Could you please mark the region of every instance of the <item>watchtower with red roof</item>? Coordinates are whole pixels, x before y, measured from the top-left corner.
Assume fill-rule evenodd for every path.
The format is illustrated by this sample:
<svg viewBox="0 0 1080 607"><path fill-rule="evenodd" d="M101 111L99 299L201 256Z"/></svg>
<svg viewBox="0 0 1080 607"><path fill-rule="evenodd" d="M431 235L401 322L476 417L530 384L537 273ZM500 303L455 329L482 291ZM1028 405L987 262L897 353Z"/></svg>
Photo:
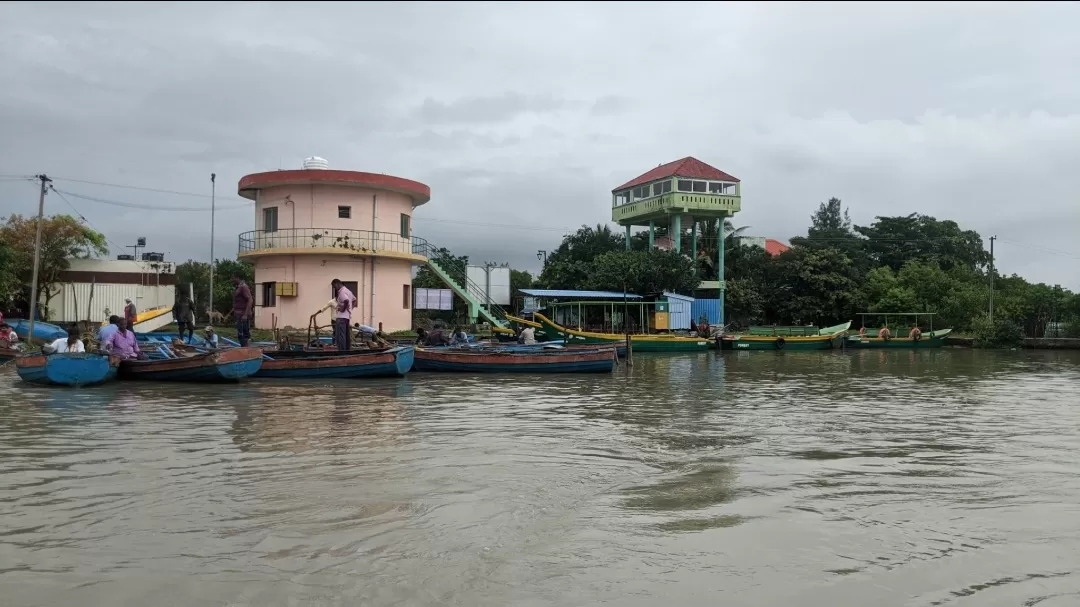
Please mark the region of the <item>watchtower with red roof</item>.
<svg viewBox="0 0 1080 607"><path fill-rule="evenodd" d="M732 216L741 209L741 180L691 156L656 167L612 190L612 220L626 229L626 248L630 248L631 227L648 225L650 249L656 245L655 234L657 225L667 226L674 250L681 253L681 237L687 227L691 231L692 259L697 257L698 221L716 219L720 232L725 219ZM720 300L720 318L708 320L723 325L724 311L724 276L718 275L716 286ZM724 268L724 247L718 246L718 268ZM702 284L702 288L715 288L707 281Z"/></svg>

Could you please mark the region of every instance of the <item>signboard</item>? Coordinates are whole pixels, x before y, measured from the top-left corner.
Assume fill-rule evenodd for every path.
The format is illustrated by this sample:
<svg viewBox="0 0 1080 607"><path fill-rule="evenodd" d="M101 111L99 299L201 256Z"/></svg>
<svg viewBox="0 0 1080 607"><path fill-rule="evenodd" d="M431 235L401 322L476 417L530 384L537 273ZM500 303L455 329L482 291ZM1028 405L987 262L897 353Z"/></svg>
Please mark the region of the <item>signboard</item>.
<svg viewBox="0 0 1080 607"><path fill-rule="evenodd" d="M510 268L501 266L471 266L467 266L468 292L482 304L492 303L503 306L511 305L510 282Z"/></svg>
<svg viewBox="0 0 1080 607"><path fill-rule="evenodd" d="M415 297L414 308L420 310L453 310L453 292L449 289L437 289L417 288L415 291Z"/></svg>

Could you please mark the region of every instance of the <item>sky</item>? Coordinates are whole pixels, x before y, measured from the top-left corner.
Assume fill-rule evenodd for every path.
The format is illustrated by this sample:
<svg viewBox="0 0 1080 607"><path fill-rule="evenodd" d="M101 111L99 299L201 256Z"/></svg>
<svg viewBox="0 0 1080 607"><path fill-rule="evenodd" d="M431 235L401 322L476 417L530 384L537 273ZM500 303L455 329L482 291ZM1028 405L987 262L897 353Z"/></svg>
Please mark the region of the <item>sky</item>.
<svg viewBox="0 0 1080 607"><path fill-rule="evenodd" d="M508 262L516 268L538 271L537 250L554 250L567 230L610 221L611 189L660 164L690 155L742 179L742 210L733 220L749 234L785 240L805 232L812 211L831 196L843 199L855 224L866 225L876 216L923 213L999 238L995 247L999 271L1078 290L1080 206L1073 177L1080 163L1079 5L1070 3L844 4L722 3L10 3L0 6L0 216L36 213L37 188L21 176L44 173L55 179L47 213L77 213L111 240L115 254L141 236L172 260L210 258L210 173L217 173L216 257L235 256L238 233L254 228L254 208L236 195L237 180L249 173L299 166L305 156L323 156L332 168L393 174L430 184L433 200L415 211L414 234L478 261ZM125 208L101 200L151 207Z"/></svg>

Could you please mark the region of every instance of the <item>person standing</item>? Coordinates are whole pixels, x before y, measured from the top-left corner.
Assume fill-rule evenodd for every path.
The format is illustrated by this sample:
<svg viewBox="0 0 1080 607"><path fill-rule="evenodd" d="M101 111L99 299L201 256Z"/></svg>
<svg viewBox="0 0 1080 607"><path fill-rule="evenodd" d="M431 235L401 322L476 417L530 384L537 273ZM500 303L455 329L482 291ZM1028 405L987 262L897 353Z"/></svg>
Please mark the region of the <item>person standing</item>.
<svg viewBox="0 0 1080 607"><path fill-rule="evenodd" d="M137 320L137 310L135 305L130 298L125 299L124 317L126 319L128 328L133 331Z"/></svg>
<svg viewBox="0 0 1080 607"><path fill-rule="evenodd" d="M187 332L187 343L191 343L194 331L194 320L193 305L191 300L186 293L181 293L174 306L173 310L174 318L178 326L179 337L183 340L185 331Z"/></svg>
<svg viewBox="0 0 1080 607"><path fill-rule="evenodd" d="M334 343L339 351L346 351L350 349L351 326L351 312L356 304L356 298L352 293L340 280L335 278L330 282L335 295L336 307L336 317L334 321Z"/></svg>
<svg viewBox="0 0 1080 607"><path fill-rule="evenodd" d="M247 347L250 340L250 325L253 308L253 298L250 289L243 280L243 276L238 273L233 275L232 280L236 288L234 295L234 303L233 314L236 319L237 340L242 347Z"/></svg>

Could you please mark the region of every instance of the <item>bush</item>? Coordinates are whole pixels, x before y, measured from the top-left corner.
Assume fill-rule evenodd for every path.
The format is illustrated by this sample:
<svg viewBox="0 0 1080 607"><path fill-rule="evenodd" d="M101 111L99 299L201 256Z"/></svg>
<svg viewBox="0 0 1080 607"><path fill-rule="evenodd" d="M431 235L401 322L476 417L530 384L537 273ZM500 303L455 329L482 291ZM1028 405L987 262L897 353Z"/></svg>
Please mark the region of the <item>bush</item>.
<svg viewBox="0 0 1080 607"><path fill-rule="evenodd" d="M1017 323L1007 318L998 318L991 322L987 315L983 315L975 320L972 327L975 338L974 345L980 348L1005 348L1021 346L1023 344L1024 334L1022 327Z"/></svg>

